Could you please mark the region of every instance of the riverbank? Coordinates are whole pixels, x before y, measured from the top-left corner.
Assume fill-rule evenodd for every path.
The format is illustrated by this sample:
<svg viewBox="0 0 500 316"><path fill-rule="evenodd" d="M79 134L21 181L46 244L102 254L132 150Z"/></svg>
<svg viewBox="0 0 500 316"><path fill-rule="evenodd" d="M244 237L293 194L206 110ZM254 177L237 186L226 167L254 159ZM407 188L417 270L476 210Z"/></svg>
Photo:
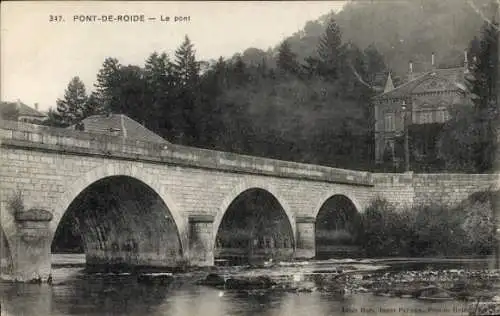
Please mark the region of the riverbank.
<svg viewBox="0 0 500 316"><path fill-rule="evenodd" d="M8 309L11 315L103 315L117 313L132 315L143 315L146 309L150 315L162 315L166 314L178 316L195 315L211 310L214 315L235 314L245 311L249 314L290 315L334 315L348 313L352 316L365 315L371 309L374 315L387 315L388 309L395 310L394 315L423 311L429 315L469 315L468 308L486 306L485 300L493 300L499 278L499 271L487 270L488 262L483 259L451 259L445 260L436 258L416 259L391 258L387 259L351 259L316 261L274 262L258 267L244 266L200 268L181 273L151 272L91 272L82 267L52 267L53 285L0 283L3 301L2 305ZM202 285L209 275L216 276L219 283ZM457 291L461 287L470 291L468 295L459 296L463 291Z"/></svg>

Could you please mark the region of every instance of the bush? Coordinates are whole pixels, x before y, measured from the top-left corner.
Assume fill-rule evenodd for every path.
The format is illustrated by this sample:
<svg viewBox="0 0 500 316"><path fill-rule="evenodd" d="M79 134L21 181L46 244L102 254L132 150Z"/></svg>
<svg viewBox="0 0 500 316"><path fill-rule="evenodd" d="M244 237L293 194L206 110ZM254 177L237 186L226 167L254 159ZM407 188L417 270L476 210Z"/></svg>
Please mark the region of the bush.
<svg viewBox="0 0 500 316"><path fill-rule="evenodd" d="M464 253L464 246L466 238L465 233L461 225L463 221L464 215L460 210L456 210L440 205L422 205L414 207L412 211L416 213L415 220L413 224L415 233L415 237L411 251L412 255L425 256L457 256Z"/></svg>
<svg viewBox="0 0 500 316"><path fill-rule="evenodd" d="M373 200L362 215L363 232L360 236L359 242L369 256L481 256L491 254L495 244L495 230L492 209L492 202L499 197L498 192L490 192L486 191L473 194L458 206L453 208L438 204L420 205L404 210L398 211L395 206L384 199L378 198Z"/></svg>
<svg viewBox="0 0 500 316"><path fill-rule="evenodd" d="M465 218L462 224L462 227L466 235L466 243L471 252L478 255L488 255L492 253L495 245L495 228L493 211L493 202L497 200L499 196L499 192L483 191L472 195L463 203L457 208L461 209L465 214Z"/></svg>
<svg viewBox="0 0 500 316"><path fill-rule="evenodd" d="M393 255L404 256L409 255L408 251L411 238L413 234L411 225L408 225L411 214L405 211L398 212L395 207L384 199L376 198L369 206L362 215L363 232L359 241L368 256L389 256Z"/></svg>

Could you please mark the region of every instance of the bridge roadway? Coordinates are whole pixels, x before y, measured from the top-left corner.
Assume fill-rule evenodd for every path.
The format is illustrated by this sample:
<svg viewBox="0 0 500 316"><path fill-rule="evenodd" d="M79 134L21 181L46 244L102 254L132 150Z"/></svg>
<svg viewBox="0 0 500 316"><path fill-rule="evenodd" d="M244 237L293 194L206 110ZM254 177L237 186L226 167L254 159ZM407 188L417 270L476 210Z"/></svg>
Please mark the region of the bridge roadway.
<svg viewBox="0 0 500 316"><path fill-rule="evenodd" d="M134 265L173 266L185 263L198 266L213 266L215 241L219 227L227 210L238 197L249 190L259 190L271 196L278 204L290 227L294 257L309 258L315 255L315 220L325 202L336 196L346 197L358 211L362 212L372 198L383 191L392 196L395 192L383 182L383 190L378 190L371 173L325 167L189 147L166 143L152 143L135 141L118 137L0 120L0 201L2 237L3 276L26 281L35 275L47 278L50 273L50 247L59 224L67 209L75 209L89 231L85 239L87 262L97 263L118 262ZM105 189L110 197L102 197L94 212L83 201L94 201ZM408 180L392 180L404 185L407 194L413 180ZM132 196L137 196L137 203L133 204Z"/></svg>

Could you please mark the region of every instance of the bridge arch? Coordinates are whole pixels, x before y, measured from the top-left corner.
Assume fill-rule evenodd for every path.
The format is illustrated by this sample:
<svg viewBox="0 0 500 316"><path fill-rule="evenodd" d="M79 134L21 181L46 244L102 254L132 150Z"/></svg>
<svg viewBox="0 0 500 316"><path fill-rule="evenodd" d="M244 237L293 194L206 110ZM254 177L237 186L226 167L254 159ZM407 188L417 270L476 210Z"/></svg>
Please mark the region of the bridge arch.
<svg viewBox="0 0 500 316"><path fill-rule="evenodd" d="M333 191L324 195L314 211L315 225L314 234L316 249L316 258L327 258L340 255L352 255L359 250L357 245L359 234L361 231L361 219L360 215L362 211L360 204L351 195L344 191Z"/></svg>
<svg viewBox="0 0 500 316"><path fill-rule="evenodd" d="M212 245L215 245L218 230L227 211L231 205L239 196L245 192L253 189L262 190L270 194L279 204L285 213L291 227L293 234L293 244L295 247L296 234L295 216L286 200L273 185L264 180L243 180L226 195L219 208L216 216L214 219Z"/></svg>
<svg viewBox="0 0 500 316"><path fill-rule="evenodd" d="M103 179L117 177L127 177L135 180L141 183L154 192L160 198L167 208L176 227L179 238L180 247L183 255L185 252L187 240L185 228L186 226L184 217L182 216L175 202L165 188L160 183L157 176L147 172L139 166L135 166L131 164L123 163L115 163L100 166L91 170L66 186L67 190L63 193L53 210L53 219L50 224L50 240L52 241L62 218L75 199L89 187Z"/></svg>
<svg viewBox="0 0 500 316"><path fill-rule="evenodd" d="M352 193L347 190L332 190L323 194L316 205L314 209L313 215L316 219L321 209L324 205L331 197L336 196L343 196L350 200L350 201L354 206L359 213L360 213L364 212L364 208L362 204L360 202Z"/></svg>

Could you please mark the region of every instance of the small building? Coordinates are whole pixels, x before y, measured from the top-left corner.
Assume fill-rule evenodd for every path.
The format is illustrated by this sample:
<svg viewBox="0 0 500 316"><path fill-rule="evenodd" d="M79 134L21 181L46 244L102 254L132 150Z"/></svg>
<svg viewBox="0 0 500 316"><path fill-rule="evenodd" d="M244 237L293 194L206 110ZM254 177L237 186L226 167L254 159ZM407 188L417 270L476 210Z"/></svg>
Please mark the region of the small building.
<svg viewBox="0 0 500 316"><path fill-rule="evenodd" d="M0 102L0 117L5 120L12 120L36 124L40 124L47 118L47 114L43 113L38 110L38 104L35 104L33 108L25 104L18 100L17 102Z"/></svg>
<svg viewBox="0 0 500 316"><path fill-rule="evenodd" d="M389 156L393 162L401 161L405 158L395 150L397 139L404 135L405 126L429 124L446 122L450 117L450 107L470 103L470 96L467 90L465 77L469 70L467 53L464 53L464 66L453 68L435 68L434 54L432 54L431 68L420 73L414 72L413 64L410 60L407 80L398 86L394 86L390 72L388 75L384 91L373 98L375 122L374 126L375 132L375 161L379 163L383 162L385 157ZM426 148L413 148L422 155L426 154Z"/></svg>

